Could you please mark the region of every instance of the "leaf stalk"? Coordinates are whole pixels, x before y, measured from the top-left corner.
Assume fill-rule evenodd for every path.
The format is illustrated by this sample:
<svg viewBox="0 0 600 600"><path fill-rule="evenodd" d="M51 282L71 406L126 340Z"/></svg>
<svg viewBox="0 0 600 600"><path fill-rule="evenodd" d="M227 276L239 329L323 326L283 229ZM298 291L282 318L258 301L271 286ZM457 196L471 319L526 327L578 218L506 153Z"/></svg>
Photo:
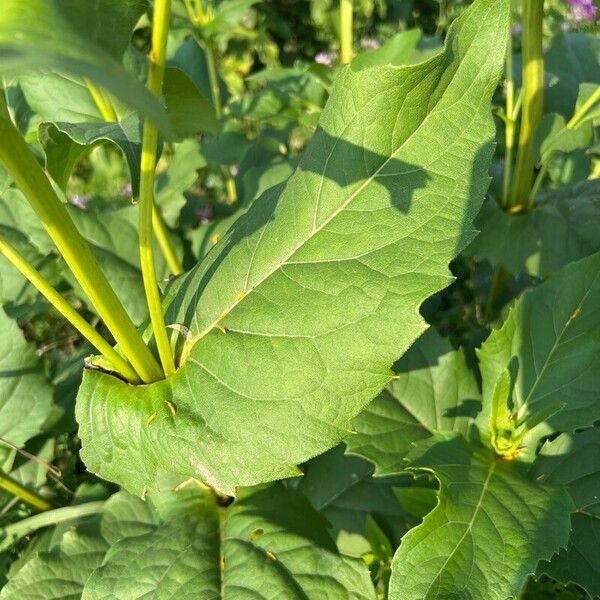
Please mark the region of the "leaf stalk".
<svg viewBox="0 0 600 600"><path fill-rule="evenodd" d="M158 139L158 129L150 119L145 119L143 131L141 166L139 215L139 238L140 260L143 280L152 328L164 374L168 376L175 372L173 353L169 341L162 308L160 292L157 280L152 241L154 202L154 192ZM171 0L156 0L154 7L150 64L147 87L157 97L161 96L166 60L166 48L170 17Z"/></svg>
<svg viewBox="0 0 600 600"><path fill-rule="evenodd" d="M49 180L19 132L10 120L2 118L0 122L0 160L5 166L17 185L21 189L70 269L73 273L92 305L115 339L124 355L144 382L148 383L162 378L161 369L125 310L95 259L88 245L74 224L66 208L56 194Z"/></svg>
<svg viewBox="0 0 600 600"><path fill-rule="evenodd" d="M46 510L45 512L21 520L21 521L11 524L0 530L2 537L0 540L0 553L5 551L20 539L42 528L100 513L105 504L105 501L94 501L81 504Z"/></svg>
<svg viewBox="0 0 600 600"><path fill-rule="evenodd" d="M4 236L0 235L0 251L22 274L79 333L91 343L111 364L115 370L131 383L139 383L139 377L133 368L63 297L10 243Z"/></svg>
<svg viewBox="0 0 600 600"><path fill-rule="evenodd" d="M23 501L39 511L47 511L53 508L52 504L47 500L35 492L24 486L12 478L7 474L0 470L0 489L1 489ZM1 541L0 543L0 552L1 550Z"/></svg>

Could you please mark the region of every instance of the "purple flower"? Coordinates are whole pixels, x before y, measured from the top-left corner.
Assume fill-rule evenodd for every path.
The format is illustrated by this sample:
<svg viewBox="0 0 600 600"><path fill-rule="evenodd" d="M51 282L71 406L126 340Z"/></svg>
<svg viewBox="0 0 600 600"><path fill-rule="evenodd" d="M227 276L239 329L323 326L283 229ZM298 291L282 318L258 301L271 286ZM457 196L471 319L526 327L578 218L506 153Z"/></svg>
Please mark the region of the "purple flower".
<svg viewBox="0 0 600 600"><path fill-rule="evenodd" d="M576 22L589 21L595 21L598 9L598 7L594 4L593 0L566 0L571 6L571 16Z"/></svg>
<svg viewBox="0 0 600 600"><path fill-rule="evenodd" d="M197 216L201 224L206 224L212 219L213 215L213 207L207 204L199 208L197 212Z"/></svg>
<svg viewBox="0 0 600 600"><path fill-rule="evenodd" d="M130 182L123 186L121 190L121 196L126 197L131 197L132 195L132 186L131 182Z"/></svg>
<svg viewBox="0 0 600 600"><path fill-rule="evenodd" d="M517 23L513 26L512 31L512 36L514 37L518 37L522 32L523 28L521 23Z"/></svg>
<svg viewBox="0 0 600 600"><path fill-rule="evenodd" d="M377 49L381 47L381 43L375 38L364 37L360 39L360 47L365 50L370 49Z"/></svg>
<svg viewBox="0 0 600 600"><path fill-rule="evenodd" d="M332 66L333 62L337 59L338 55L337 52L332 51L330 52L322 52L318 53L315 57L315 62L327 66Z"/></svg>
<svg viewBox="0 0 600 600"><path fill-rule="evenodd" d="M83 210L85 210L89 201L88 197L80 194L76 194L69 199L70 203L79 208Z"/></svg>

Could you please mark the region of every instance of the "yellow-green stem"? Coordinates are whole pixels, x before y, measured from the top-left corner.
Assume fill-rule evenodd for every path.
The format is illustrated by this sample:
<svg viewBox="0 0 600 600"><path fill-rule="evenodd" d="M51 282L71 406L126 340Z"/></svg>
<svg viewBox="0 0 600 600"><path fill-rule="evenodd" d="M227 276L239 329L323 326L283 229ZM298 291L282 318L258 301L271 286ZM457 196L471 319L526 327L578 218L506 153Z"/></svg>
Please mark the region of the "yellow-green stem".
<svg viewBox="0 0 600 600"><path fill-rule="evenodd" d="M222 118L222 111L221 98L216 61L216 55L213 45L208 41L196 37L197 41L201 44L204 49L207 63L207 69L211 91L212 100L217 119ZM222 171L225 183L226 197L228 205L234 205L237 201L237 192L234 179L231 173L227 167L223 167Z"/></svg>
<svg viewBox="0 0 600 600"><path fill-rule="evenodd" d="M152 242L155 174L158 137L157 127L149 118L144 121L142 146L139 215L139 237L141 269L151 323L161 363L166 376L172 375L175 371L173 354L169 341L162 308L160 292L157 281ZM152 42L147 89L160 98L165 68L167 36L169 27L171 0L155 0L152 33Z"/></svg>
<svg viewBox="0 0 600 600"><path fill-rule="evenodd" d="M89 79L84 79L89 92L96 105L101 116L105 121L112 122L118 121L118 117L108 96Z"/></svg>
<svg viewBox="0 0 600 600"><path fill-rule="evenodd" d="M340 0L340 60L341 64L347 64L353 59L353 4L352 0Z"/></svg>
<svg viewBox="0 0 600 600"><path fill-rule="evenodd" d="M88 245L75 226L67 210L56 194L50 182L21 135L11 122L5 119L0 119L0 160L5 166L17 185L21 189L96 311L114 337L126 359L130 362L142 381L148 383L162 378L162 371L94 258Z"/></svg>
<svg viewBox="0 0 600 600"><path fill-rule="evenodd" d="M48 501L35 492L22 485L0 470L0 488L40 511L45 511L53 509L53 505Z"/></svg>
<svg viewBox="0 0 600 600"><path fill-rule="evenodd" d="M153 230L169 269L173 275L179 275L183 273L183 267L179 258L177 255L169 237L167 228L155 204L153 202L152 211L152 222Z"/></svg>
<svg viewBox="0 0 600 600"><path fill-rule="evenodd" d="M508 197L512 172L512 165L515 125L514 117L515 109L515 92L512 50L513 52L512 35L509 35L509 39L505 64L506 78L506 93L505 138L505 156L503 176L502 199L502 204L505 208L508 201Z"/></svg>
<svg viewBox="0 0 600 600"><path fill-rule="evenodd" d="M543 49L543 0L526 0L523 5L523 35L522 39L523 61L523 97L522 114L516 163L514 188L510 200L509 207L512 212L523 210L527 207L534 169L534 160L532 148L534 133L542 118L543 106L543 82L544 72Z"/></svg>
<svg viewBox="0 0 600 600"><path fill-rule="evenodd" d="M218 76L216 65L216 57L213 45L208 41L201 42L205 52L207 68L212 99L216 117L219 119L222 117L222 112L221 97Z"/></svg>
<svg viewBox="0 0 600 600"><path fill-rule="evenodd" d="M155 206L153 206L153 213L152 224L155 235L157 239L162 253L172 274L177 275L183 273L183 268L169 237L166 227L160 215ZM95 103L103 119L109 122L119 120L108 97L92 82L86 79L86 84Z"/></svg>
<svg viewBox="0 0 600 600"><path fill-rule="evenodd" d="M566 129L573 129L579 125L589 111L596 103L600 101L600 87L581 105L570 120L566 125ZM530 195L530 205L532 205L547 174L552 154L546 160L539 171L533 185Z"/></svg>
<svg viewBox="0 0 600 600"><path fill-rule="evenodd" d="M133 383L139 382L139 378L132 367L52 286L4 237L0 234L0 253L6 257L56 309L77 330L106 358L116 372L120 373L124 378Z"/></svg>

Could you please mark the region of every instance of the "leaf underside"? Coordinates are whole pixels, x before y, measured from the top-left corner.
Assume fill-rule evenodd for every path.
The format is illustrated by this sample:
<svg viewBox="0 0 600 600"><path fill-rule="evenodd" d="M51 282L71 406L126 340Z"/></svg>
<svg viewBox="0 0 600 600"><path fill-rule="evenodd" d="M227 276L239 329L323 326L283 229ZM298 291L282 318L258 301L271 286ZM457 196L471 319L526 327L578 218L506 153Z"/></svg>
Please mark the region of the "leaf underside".
<svg viewBox="0 0 600 600"><path fill-rule="evenodd" d="M406 67L383 66L357 70L351 65L341 70L315 135L292 177L259 197L199 265L173 285L166 299L166 323L187 326L192 342L177 351L184 363L171 379L136 389L104 373L86 372L77 403L83 458L89 470L138 494L153 488L160 472L175 472L183 478L195 476L224 493L234 494L236 487L282 478L297 473L296 465L337 444L351 430L351 420L389 382L392 362L403 353L426 327L417 310L424 299L450 282L448 263L473 237L472 223L487 188L494 131L489 102L500 75L508 29L507 1L479 0L454 23L443 53L422 64Z"/></svg>

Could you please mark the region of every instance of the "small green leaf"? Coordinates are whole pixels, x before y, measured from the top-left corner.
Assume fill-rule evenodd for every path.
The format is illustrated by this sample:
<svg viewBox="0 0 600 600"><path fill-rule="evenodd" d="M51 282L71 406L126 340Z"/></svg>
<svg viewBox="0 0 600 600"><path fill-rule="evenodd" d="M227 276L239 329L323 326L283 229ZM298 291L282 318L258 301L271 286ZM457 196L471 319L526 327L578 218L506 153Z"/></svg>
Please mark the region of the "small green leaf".
<svg viewBox="0 0 600 600"><path fill-rule="evenodd" d="M141 149L141 135L142 125L140 119L134 114L129 114L119 122L65 123L47 123L42 125L40 129L40 140L46 153L46 168L57 183L64 190L74 167L81 158L91 151L95 145L106 142L113 144L121 151L127 163L130 172L133 196L137 196L139 192Z"/></svg>
<svg viewBox="0 0 600 600"><path fill-rule="evenodd" d="M219 125L214 108L210 102L206 100L190 78L181 70L177 68L170 67L165 70L163 89L163 94L166 105L166 110L178 140L203 132L214 133L218 131Z"/></svg>
<svg viewBox="0 0 600 600"><path fill-rule="evenodd" d="M363 68L371 66L379 66L387 64L400 65L408 63L420 40L422 35L421 29L412 29L400 33L388 40L379 48L375 50L361 54L353 60L353 67Z"/></svg>
<svg viewBox="0 0 600 600"><path fill-rule="evenodd" d="M432 600L441 598L503 600L519 593L528 575L534 571L539 560L549 557L567 542L570 529L569 519L572 503L566 491L557 487L543 486L527 479L516 462L499 460L488 450L470 445L461 437L447 438L437 436L418 444L409 457L409 468L432 471L440 481L439 504L422 522L406 534L393 560L389 597L398 600Z"/></svg>

